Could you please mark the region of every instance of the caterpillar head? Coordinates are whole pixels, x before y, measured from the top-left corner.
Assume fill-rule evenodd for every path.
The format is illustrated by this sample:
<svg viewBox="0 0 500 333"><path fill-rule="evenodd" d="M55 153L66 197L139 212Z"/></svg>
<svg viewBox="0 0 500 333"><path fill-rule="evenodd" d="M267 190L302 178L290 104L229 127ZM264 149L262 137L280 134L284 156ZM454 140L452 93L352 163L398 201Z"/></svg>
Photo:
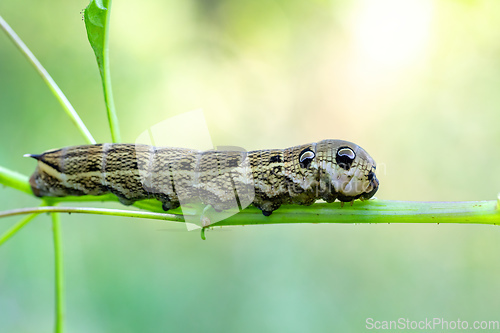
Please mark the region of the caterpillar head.
<svg viewBox="0 0 500 333"><path fill-rule="evenodd" d="M366 151L357 145L348 141L336 140L325 140L317 143L316 150L318 161L320 180L321 195L324 200L328 202L332 202L336 199L343 202L347 202L356 199L366 200L371 198L378 191L379 182L375 175L376 167L376 163Z"/></svg>

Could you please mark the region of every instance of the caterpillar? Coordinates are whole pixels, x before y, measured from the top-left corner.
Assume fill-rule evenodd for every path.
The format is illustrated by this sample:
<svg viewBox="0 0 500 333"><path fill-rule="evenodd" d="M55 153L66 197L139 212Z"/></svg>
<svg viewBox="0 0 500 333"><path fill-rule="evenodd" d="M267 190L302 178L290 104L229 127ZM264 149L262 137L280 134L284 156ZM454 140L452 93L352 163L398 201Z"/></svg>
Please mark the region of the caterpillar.
<svg viewBox="0 0 500 333"><path fill-rule="evenodd" d="M182 148L160 147L136 144L101 144L77 146L47 151L41 154L26 154L38 161L36 169L30 179L31 190L38 197L50 196L55 197L112 194L116 195L122 204L129 205L139 200L154 198L161 201L164 211L176 208L185 203L196 202L211 206L217 211L229 210L236 205L241 209L251 204L259 208L266 217L284 204L311 205L317 200L349 202L357 199L366 200L372 197L378 189L379 182L375 175L376 164L366 151L354 143L341 140L325 140L318 142L282 149L257 150L248 152L232 150L220 151L215 150L203 151Z"/></svg>

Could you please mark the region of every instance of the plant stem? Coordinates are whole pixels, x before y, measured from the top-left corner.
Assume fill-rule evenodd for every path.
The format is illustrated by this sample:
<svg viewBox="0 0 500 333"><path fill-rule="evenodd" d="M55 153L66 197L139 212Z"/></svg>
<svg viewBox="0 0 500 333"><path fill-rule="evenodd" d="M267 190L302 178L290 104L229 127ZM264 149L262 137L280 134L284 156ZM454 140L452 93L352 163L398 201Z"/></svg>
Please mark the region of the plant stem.
<svg viewBox="0 0 500 333"><path fill-rule="evenodd" d="M14 235L29 222L39 214L37 212L26 217L17 223L5 232L0 237L0 246L4 243Z"/></svg>
<svg viewBox="0 0 500 333"><path fill-rule="evenodd" d="M52 213L56 212L65 213L76 213L91 214L115 216L131 217L164 220L176 222L183 222L184 220L182 215L175 214L159 213L139 211L133 211L113 209L78 207L64 207L44 206L39 207L33 207L9 210L0 212L0 218L4 217L35 213L42 213L47 212Z"/></svg>
<svg viewBox="0 0 500 333"><path fill-rule="evenodd" d="M375 200L371 200L363 202L357 202L352 206L348 205L341 207L340 203L317 203L311 206L283 206L271 216L267 217L263 216L260 210L250 206L241 212L210 226L223 226L294 223L349 223L353 224L364 223L450 223L483 224L495 225L500 224L500 212L497 201L451 202L414 202ZM179 214L174 214L107 209L76 207L34 207L10 210L0 213L0 218L10 216L33 213L54 212L79 213L133 217L164 220L178 222L184 222L183 216Z"/></svg>
<svg viewBox="0 0 500 333"><path fill-rule="evenodd" d="M117 116L114 101L112 90L109 60L109 24L110 14L111 0L109 0L108 7L105 24L104 44L103 55L103 69L104 71L102 77L103 83L104 95L107 111L108 120L110 128L110 131L113 143L121 142L121 138Z"/></svg>
<svg viewBox="0 0 500 333"><path fill-rule="evenodd" d="M55 333L62 333L64 324L64 312L65 308L64 303L63 272L63 254L61 234L61 229L60 218L59 213L52 213L53 238L54 244L55 268L55 316Z"/></svg>
<svg viewBox="0 0 500 333"><path fill-rule="evenodd" d="M28 179L28 177L24 175L14 171L4 168L0 166L0 184L11 187L18 190L31 195L33 194Z"/></svg>
<svg viewBox="0 0 500 333"><path fill-rule="evenodd" d="M311 206L297 206L289 205L283 206L269 217L263 216L259 210L252 207L246 209L238 214L232 216L225 220L215 223L214 226L226 225L269 224L292 223L351 223L355 224L362 223L455 223L500 225L500 212L497 201L445 202L418 202L379 200L375 199L362 202L356 201L352 207L348 203L341 208L341 203L316 203Z"/></svg>
<svg viewBox="0 0 500 333"><path fill-rule="evenodd" d="M19 50L25 55L28 60L35 68L47 85L61 105L66 113L79 130L88 144L95 144L96 142L71 104L64 94L49 74L29 49L20 38L0 15L0 26L14 43Z"/></svg>

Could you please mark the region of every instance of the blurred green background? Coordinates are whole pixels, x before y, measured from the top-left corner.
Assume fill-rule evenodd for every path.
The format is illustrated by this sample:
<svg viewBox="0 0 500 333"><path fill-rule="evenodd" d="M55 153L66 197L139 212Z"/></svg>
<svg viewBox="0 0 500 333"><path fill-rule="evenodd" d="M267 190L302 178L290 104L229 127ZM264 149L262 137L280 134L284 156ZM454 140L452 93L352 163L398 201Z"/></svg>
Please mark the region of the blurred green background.
<svg viewBox="0 0 500 333"><path fill-rule="evenodd" d="M364 147L378 163L380 184L379 199L432 201L493 200L500 191L500 2L496 0L359 0L355 1L297 0L147 0L114 1L111 22L111 68L116 104L124 141L133 142L142 131L166 118L203 107L214 145L236 145L248 149L281 148L332 137L352 141ZM440 225L286 225L231 228L207 233L208 241L201 241L198 232L188 232L182 227L156 221L110 217L62 215L67 318L67 332L364 332L367 317L382 320L441 318L448 320L500 320L500 260L500 230L495 226ZM87 1L0 1L0 14L17 32L59 84L99 143L110 141L98 71L80 14ZM0 32L0 165L28 175L34 170L34 161L21 157L26 153L38 153L48 149L85 143L40 78L5 35ZM40 216L0 248L0 332L51 332L54 315L53 251L50 216ZM9 188L0 188L0 210L38 205L40 201ZM7 229L20 218L0 219L0 233ZM95 206L122 207L118 203Z"/></svg>

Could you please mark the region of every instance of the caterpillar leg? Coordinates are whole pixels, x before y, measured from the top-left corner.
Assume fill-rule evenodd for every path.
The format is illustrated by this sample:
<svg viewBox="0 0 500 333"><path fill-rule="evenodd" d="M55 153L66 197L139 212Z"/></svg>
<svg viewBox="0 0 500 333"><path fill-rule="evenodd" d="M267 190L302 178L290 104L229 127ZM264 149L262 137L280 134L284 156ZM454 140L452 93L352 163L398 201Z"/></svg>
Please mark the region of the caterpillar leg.
<svg viewBox="0 0 500 333"><path fill-rule="evenodd" d="M169 201L162 201L162 208L165 212L166 211L177 208L180 206L180 203L178 202L167 200Z"/></svg>
<svg viewBox="0 0 500 333"><path fill-rule="evenodd" d="M116 195L120 203L124 205L129 206L133 204L136 200L126 198L126 197L119 195L116 194L116 193L112 193Z"/></svg>
<svg viewBox="0 0 500 333"><path fill-rule="evenodd" d="M263 215L265 216L269 216L271 215L273 211L277 210L281 205L281 203L269 201L264 201L263 203L257 204L254 203L254 207L255 206L261 210Z"/></svg>

